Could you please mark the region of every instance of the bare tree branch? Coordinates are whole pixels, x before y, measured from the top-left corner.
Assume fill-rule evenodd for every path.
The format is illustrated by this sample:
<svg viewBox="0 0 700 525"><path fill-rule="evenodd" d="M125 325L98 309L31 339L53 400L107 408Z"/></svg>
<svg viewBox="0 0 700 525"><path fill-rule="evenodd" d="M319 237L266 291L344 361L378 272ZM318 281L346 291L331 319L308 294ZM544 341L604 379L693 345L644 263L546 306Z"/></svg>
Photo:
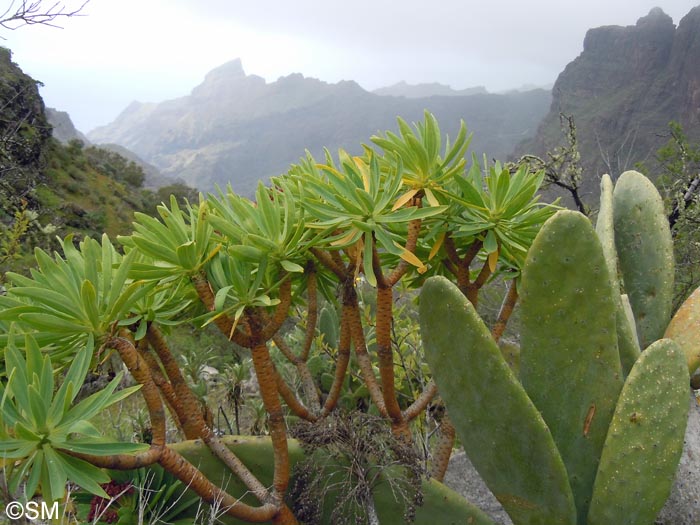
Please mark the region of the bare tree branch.
<svg viewBox="0 0 700 525"><path fill-rule="evenodd" d="M590 209L583 200L581 194L581 186L583 169L581 165L576 128L573 116L560 113L560 123L562 131L566 139L566 144L547 152L544 158L534 155L525 155L513 164L516 170L521 164L528 164L532 172L544 171L545 175L544 185L552 185L563 189L569 193L574 201L576 208L585 215L589 215Z"/></svg>
<svg viewBox="0 0 700 525"><path fill-rule="evenodd" d="M78 16L83 16L82 11L90 0L85 0L76 8L70 8L62 2L56 2L52 4L47 4L42 0L23 0L19 2L12 0L2 14L0 14L0 26L7 30L14 30L26 25L43 25L60 28L62 27L56 23L56 20Z"/></svg>

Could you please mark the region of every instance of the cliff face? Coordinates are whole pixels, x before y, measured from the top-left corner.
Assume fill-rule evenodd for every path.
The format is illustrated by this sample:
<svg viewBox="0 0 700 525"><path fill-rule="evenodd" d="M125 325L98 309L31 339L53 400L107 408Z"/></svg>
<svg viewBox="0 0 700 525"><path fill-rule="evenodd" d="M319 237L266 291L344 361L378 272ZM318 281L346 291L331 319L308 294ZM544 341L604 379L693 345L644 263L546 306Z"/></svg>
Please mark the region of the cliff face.
<svg viewBox="0 0 700 525"><path fill-rule="evenodd" d="M22 71L12 60L11 50L0 47L0 178L0 182L11 187L16 183L18 191L24 186L23 181L32 173L36 172L42 164L51 135L51 129L44 114L44 103L39 94L37 82Z"/></svg>
<svg viewBox="0 0 700 525"><path fill-rule="evenodd" d="M167 176L181 177L201 190L210 190L217 184L224 186L230 181L236 191L246 194L253 193L258 180L283 173L308 150L318 157L322 156L324 146L333 151L341 147L360 153L360 144L379 131L396 128L396 117L400 116L409 122L422 120L424 108L434 113L447 133L454 137L462 117L474 134L471 151L503 159L521 139L532 134L549 106L550 94L544 90L498 95L480 93L467 96L432 96L428 98L410 98L378 95L367 92L354 82L344 81L333 84L295 74L267 83L260 77L245 74L239 60L234 60L210 72L202 83L193 89L189 96L156 104L131 104L112 124L95 130L88 135L92 142L120 144L132 150L145 160L157 166Z"/></svg>
<svg viewBox="0 0 700 525"><path fill-rule="evenodd" d="M67 144L72 140L78 140L87 145L91 144L83 133L76 129L68 113L54 108L47 107L45 110L46 117L52 128L52 136L57 140L63 144Z"/></svg>
<svg viewBox="0 0 700 525"><path fill-rule="evenodd" d="M554 84L551 110L539 127L536 137L519 145L515 153L535 152L540 155L560 143L559 113L571 114L575 118L583 164L586 169L586 190L596 192L600 174L608 172L615 177L638 162L651 160L657 148L666 142L667 124L672 120L680 122L690 138L700 139L700 10L700 6L694 8L675 26L671 18L659 8L655 8L632 27L608 26L589 30L585 38L583 52L565 68Z"/></svg>

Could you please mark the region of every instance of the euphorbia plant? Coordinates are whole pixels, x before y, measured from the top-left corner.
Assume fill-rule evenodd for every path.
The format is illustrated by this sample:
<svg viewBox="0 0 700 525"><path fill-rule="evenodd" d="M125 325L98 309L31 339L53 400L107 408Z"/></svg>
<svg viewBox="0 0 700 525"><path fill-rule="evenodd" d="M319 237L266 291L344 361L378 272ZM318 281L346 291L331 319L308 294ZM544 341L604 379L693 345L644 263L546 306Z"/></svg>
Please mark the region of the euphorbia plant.
<svg viewBox="0 0 700 525"><path fill-rule="evenodd" d="M109 351L117 354L137 381L150 417L154 436L147 449L129 454L120 450L101 455L84 450L71 450L72 457L94 466L115 469L132 469L158 463L210 503L218 500L231 516L247 521L297 522L284 500L290 477L290 456L285 417L289 413L319 426L336 407L353 361L375 407L399 439L411 442L411 422L422 413L437 391L432 381L411 401L397 396L395 362L404 350L392 340L397 289L418 289L429 274L451 274L462 292L476 305L480 289L496 274L512 279L493 332L499 338L518 298L516 282L524 256L540 226L554 211L553 207L539 204L536 193L543 178L475 162L466 173L464 154L469 141L464 123L453 143L443 141L435 119L427 113L424 121L413 128L399 120L400 133L371 138L380 150L365 146L361 157L340 151L336 161L328 152L323 163L308 156L285 175L274 179L270 187L259 185L253 202L228 189L200 198L198 203L160 205L157 217L137 214L132 235L119 238L125 254L120 255L105 236L101 243L87 238L76 248L69 238L63 244L64 255L37 252L38 269L28 278L11 273L8 294L0 297L0 324L28 341L36 340L41 351L62 364L84 351L88 362L100 362ZM182 374L161 327L186 322L204 326L212 323L231 341L250 350L271 435L274 471L270 485L263 483L213 431ZM164 442L166 409L186 439L200 439L258 500L257 506L240 501ZM323 398L307 365L317 348L320 298L340 312L324 320L336 319L333 380ZM280 330L293 307L306 309L303 342L293 346ZM449 421L445 420L433 471L440 479L453 444ZM300 393L276 369L273 351L290 361L300 377ZM376 316L367 319L356 288L364 281L376 294ZM22 432L14 418L2 419L6 436ZM4 458L22 466L24 449L16 448ZM16 367L16 360L5 361L8 380ZM0 343L9 344L9 335L0 335ZM41 388L50 391L39 374ZM39 476L28 466L27 476Z"/></svg>

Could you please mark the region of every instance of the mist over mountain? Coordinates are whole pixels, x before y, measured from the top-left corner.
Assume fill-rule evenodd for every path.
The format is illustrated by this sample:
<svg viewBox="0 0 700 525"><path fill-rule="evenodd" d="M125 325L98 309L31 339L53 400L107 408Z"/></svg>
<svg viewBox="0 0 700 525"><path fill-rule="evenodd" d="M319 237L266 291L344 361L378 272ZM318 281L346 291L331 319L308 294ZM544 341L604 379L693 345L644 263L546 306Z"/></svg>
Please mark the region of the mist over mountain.
<svg viewBox="0 0 700 525"><path fill-rule="evenodd" d="M408 84L404 80L395 84L373 90L372 93L383 96L399 96L409 98L421 98L433 96L467 96L477 94L486 94L488 90L483 86L476 86L458 90L452 89L450 86L438 83L430 83Z"/></svg>
<svg viewBox="0 0 700 525"><path fill-rule="evenodd" d="M552 95L544 90L503 94L478 93L470 95L432 96L425 98L382 96L368 92L351 80L332 84L295 73L267 84L260 76L246 75L238 58L212 70L190 95L156 104L132 103L109 125L94 130L87 135L92 142L121 144L156 166L166 175L181 177L190 184L206 191L231 182L235 190L250 195L258 181L284 172L308 150L320 157L325 146L333 151L341 147L360 153L360 143L367 143L372 134L396 128L396 117L400 116L409 122L422 120L425 108L435 114L446 133L456 134L460 119L464 119L474 136L471 150L479 155L484 153L494 158L505 158L516 144L532 134L549 106Z"/></svg>
<svg viewBox="0 0 700 525"><path fill-rule="evenodd" d="M596 194L600 175L607 172L615 177L638 162L648 162L652 165L655 151L668 140L668 124L672 119L682 124L690 140L700 140L700 15L700 6L694 8L675 26L671 18L659 8L654 8L633 26L605 26L589 30L585 36L583 52L564 69L555 82L551 109L539 127L535 137L520 144L516 154L533 153L542 154L561 142L559 112L574 116L585 173L584 190Z"/></svg>

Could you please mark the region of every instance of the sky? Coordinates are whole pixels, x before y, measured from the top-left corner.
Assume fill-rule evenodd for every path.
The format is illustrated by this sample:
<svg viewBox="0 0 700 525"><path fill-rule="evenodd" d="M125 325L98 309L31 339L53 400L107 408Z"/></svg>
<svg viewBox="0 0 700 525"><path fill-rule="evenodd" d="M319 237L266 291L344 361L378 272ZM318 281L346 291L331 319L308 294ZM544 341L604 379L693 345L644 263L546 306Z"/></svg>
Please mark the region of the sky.
<svg viewBox="0 0 700 525"><path fill-rule="evenodd" d="M295 72L329 82L353 79L368 91L398 82L438 82L459 89L481 85L494 92L529 85L551 85L564 67L581 53L586 30L605 25L631 25L658 5L677 23L697 2L685 0L529 0L493 0L482 2L463 0L358 0L341 2L330 0L89 0L81 16L57 21L62 27L25 26L12 31L0 31L4 45L13 51L13 59L24 71L44 84L40 91L47 105L69 113L77 128L84 132L113 121L131 101L158 102L186 95L203 80L208 71L232 59L241 58L246 73L262 76L269 82ZM78 7L83 1L65 0L66 8ZM9 5L9 0L0 0L0 7Z"/></svg>

